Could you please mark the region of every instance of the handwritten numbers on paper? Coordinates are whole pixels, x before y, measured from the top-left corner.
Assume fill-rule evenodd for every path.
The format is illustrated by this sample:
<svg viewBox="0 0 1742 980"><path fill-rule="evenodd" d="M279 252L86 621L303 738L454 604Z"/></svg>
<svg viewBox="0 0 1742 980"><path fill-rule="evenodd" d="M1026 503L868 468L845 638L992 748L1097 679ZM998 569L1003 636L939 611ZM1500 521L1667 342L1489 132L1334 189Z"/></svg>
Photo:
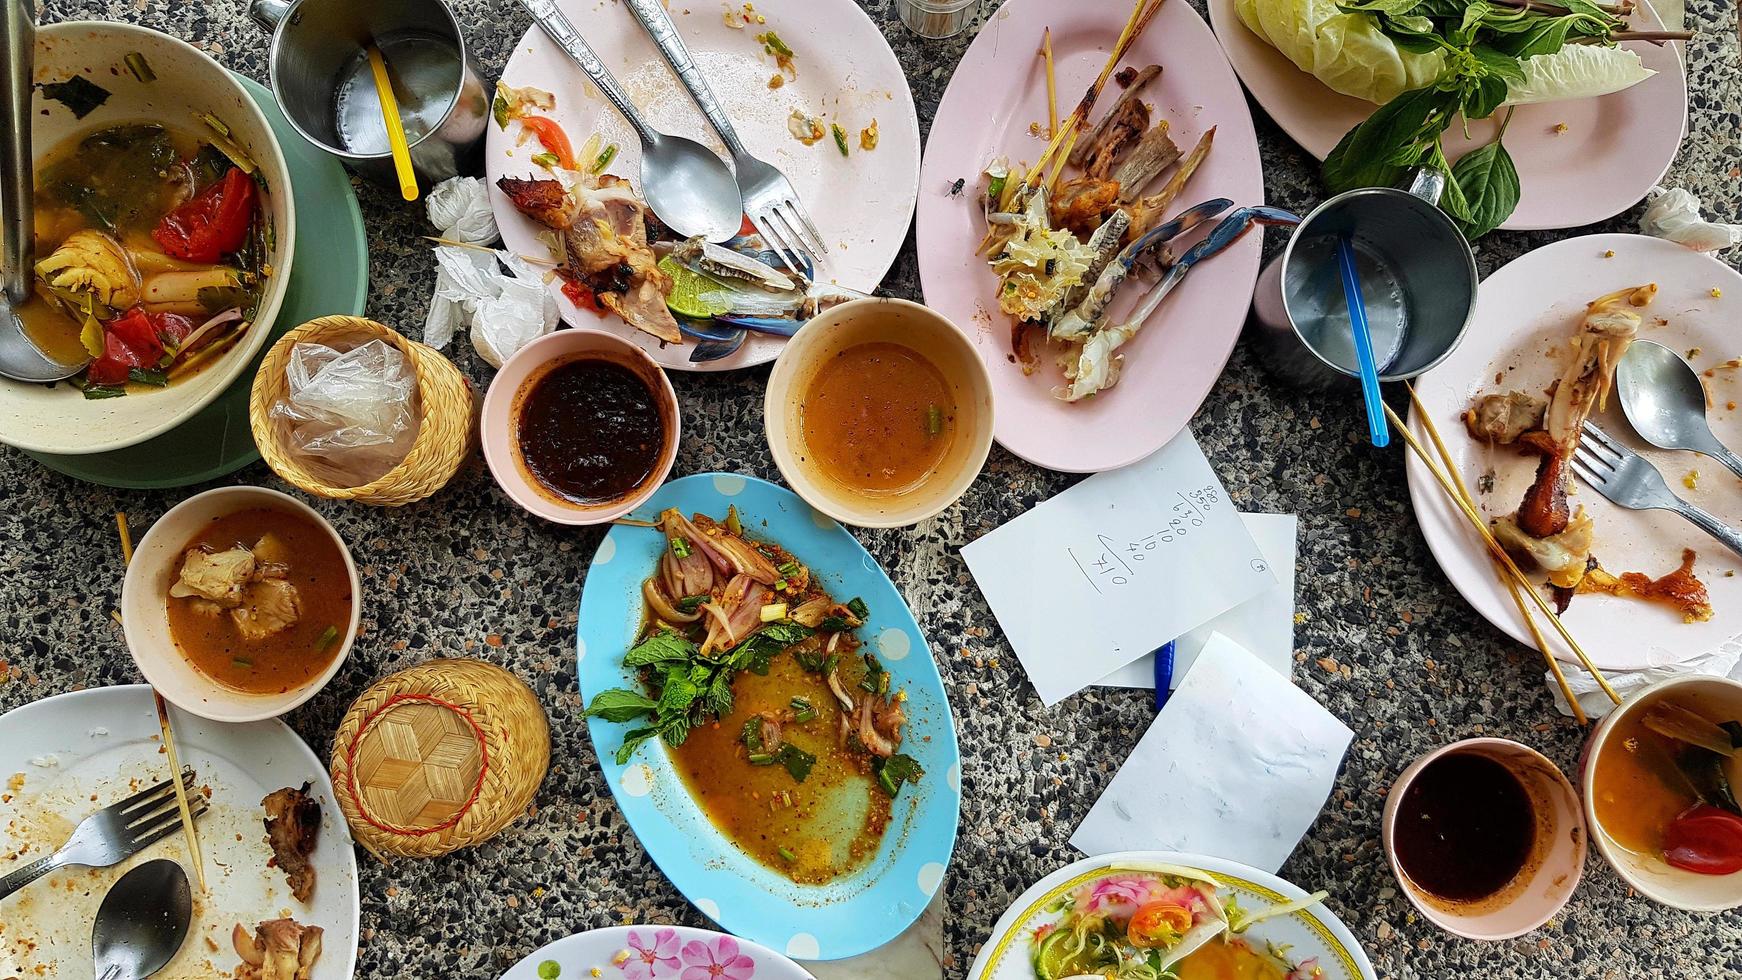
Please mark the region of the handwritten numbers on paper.
<svg viewBox="0 0 1742 980"><path fill-rule="evenodd" d="M1087 562L1074 549L1066 548L1067 554L1097 594L1105 594L1104 586L1123 586L1132 582L1137 570L1134 564L1153 558L1160 545L1169 544L1184 538L1193 530L1204 526L1209 513L1224 504L1221 488L1210 485L1175 495L1179 501L1173 504L1164 526L1151 533L1120 545L1109 534L1096 535L1094 550L1085 550Z"/></svg>

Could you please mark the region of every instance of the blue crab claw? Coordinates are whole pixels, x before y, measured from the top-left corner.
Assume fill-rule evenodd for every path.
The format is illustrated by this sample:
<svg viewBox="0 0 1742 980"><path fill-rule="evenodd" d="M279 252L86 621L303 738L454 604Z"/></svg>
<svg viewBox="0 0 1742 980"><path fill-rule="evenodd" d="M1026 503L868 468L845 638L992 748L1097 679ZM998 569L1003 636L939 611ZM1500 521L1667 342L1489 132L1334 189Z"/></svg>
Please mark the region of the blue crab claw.
<svg viewBox="0 0 1742 980"><path fill-rule="evenodd" d="M726 314L715 317L714 322L757 332L785 337L792 337L805 321L790 317L776 317Z"/></svg>

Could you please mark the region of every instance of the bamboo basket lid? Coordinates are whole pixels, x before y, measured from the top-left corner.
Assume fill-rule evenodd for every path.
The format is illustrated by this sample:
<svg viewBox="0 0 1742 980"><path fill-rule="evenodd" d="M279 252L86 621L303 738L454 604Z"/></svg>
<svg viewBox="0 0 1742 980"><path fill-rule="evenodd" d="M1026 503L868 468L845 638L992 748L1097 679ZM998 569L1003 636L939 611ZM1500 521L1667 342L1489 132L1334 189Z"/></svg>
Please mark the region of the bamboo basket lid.
<svg viewBox="0 0 1742 980"><path fill-rule="evenodd" d="M476 844L495 835L527 809L549 765L549 726L541 705L525 684L504 669L477 659L442 659L422 664L376 682L349 708L336 737L331 771L342 809L356 839L377 856L436 856Z"/></svg>

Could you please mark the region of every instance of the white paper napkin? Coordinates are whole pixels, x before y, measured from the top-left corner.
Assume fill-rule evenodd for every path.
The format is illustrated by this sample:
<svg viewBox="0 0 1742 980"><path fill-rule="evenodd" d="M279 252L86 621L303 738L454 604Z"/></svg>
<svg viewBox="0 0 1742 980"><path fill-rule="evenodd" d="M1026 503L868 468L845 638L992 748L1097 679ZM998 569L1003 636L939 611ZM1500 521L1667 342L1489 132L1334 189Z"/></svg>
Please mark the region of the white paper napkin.
<svg viewBox="0 0 1742 980"><path fill-rule="evenodd" d="M1071 844L1091 856L1126 850L1174 850L1220 857L1276 873L1323 808L1353 733L1309 696L1233 641L1219 635L1212 637L1172 697L1070 839Z"/></svg>
<svg viewBox="0 0 1742 980"><path fill-rule="evenodd" d="M1213 634L1220 633L1238 643L1284 677L1290 677L1293 661L1295 599L1294 594L1298 520L1294 515L1241 514L1242 521L1278 580L1279 584L1175 640L1173 687L1177 687ZM1146 689L1154 687L1154 657L1151 653L1105 676L1097 685Z"/></svg>
<svg viewBox="0 0 1742 980"><path fill-rule="evenodd" d="M1005 635L1044 703L1049 707L1130 662L1276 585L1276 579L1194 438L1186 431L1152 456L1129 467L1093 476L962 548L962 554Z"/></svg>

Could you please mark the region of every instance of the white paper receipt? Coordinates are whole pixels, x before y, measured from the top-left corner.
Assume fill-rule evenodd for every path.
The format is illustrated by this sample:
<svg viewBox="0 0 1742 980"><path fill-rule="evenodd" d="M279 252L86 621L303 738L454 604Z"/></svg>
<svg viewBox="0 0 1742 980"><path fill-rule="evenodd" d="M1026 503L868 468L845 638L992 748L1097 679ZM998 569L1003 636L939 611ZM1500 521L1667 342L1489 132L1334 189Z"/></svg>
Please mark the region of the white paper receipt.
<svg viewBox="0 0 1742 980"><path fill-rule="evenodd" d="M1049 706L1278 583L1192 435L1187 431L1143 462L1090 478L964 547L962 554L1006 636L1044 703Z"/></svg>
<svg viewBox="0 0 1742 980"><path fill-rule="evenodd" d="M1206 645L1181 684L1071 838L1071 844L1091 856L1126 850L1164 850L1208 854L1276 873L1323 808L1353 734L1310 696L1233 641L1217 633Z"/></svg>

